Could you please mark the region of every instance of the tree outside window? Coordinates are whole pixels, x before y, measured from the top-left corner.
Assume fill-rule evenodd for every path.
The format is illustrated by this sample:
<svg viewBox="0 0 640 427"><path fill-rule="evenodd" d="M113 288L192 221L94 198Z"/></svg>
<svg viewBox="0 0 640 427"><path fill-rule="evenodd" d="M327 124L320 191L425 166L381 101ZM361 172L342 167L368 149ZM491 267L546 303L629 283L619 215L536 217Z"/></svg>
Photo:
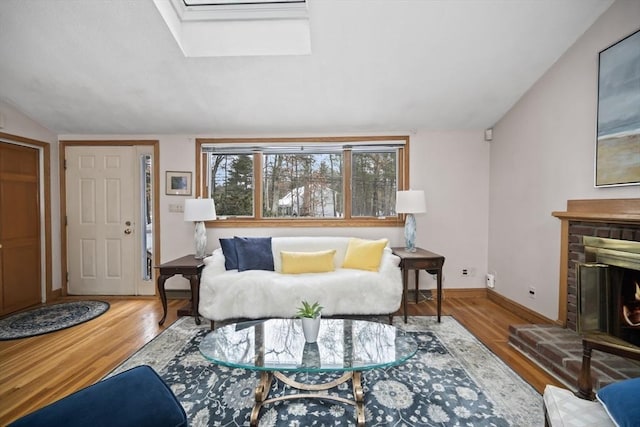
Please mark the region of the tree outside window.
<svg viewBox="0 0 640 427"><path fill-rule="evenodd" d="M343 156L341 152L326 154L263 154L263 174L262 178L263 202L262 217L301 217L324 218L339 218L343 216Z"/></svg>
<svg viewBox="0 0 640 427"><path fill-rule="evenodd" d="M212 179L210 187L211 191L210 197L214 199L217 215L226 216L253 216L253 159L252 155L242 154L238 155L228 154L211 156L210 166Z"/></svg>

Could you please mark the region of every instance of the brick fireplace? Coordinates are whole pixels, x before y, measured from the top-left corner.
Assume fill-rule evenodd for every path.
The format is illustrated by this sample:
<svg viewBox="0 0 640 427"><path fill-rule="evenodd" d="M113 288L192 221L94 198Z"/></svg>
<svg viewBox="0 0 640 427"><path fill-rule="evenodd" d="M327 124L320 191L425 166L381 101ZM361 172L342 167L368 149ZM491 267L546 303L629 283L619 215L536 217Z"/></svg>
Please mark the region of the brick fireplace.
<svg viewBox="0 0 640 427"><path fill-rule="evenodd" d="M582 356L580 328L578 316L578 289L577 266L582 263L593 261L590 253L585 254L584 236L610 240L640 242L640 199L598 199L594 200L568 200L567 211L553 212L553 216L561 220L561 243L559 289L559 310L556 325L513 325L510 329L510 343L571 387L575 387ZM617 357L595 352L592 364L596 387L621 379L640 375L640 365Z"/></svg>

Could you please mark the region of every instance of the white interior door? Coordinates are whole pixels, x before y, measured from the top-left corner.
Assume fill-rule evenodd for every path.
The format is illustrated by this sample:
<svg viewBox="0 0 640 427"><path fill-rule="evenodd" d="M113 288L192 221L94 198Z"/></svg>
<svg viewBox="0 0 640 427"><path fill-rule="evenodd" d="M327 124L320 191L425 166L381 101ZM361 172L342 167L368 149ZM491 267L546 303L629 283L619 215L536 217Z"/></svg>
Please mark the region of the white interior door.
<svg viewBox="0 0 640 427"><path fill-rule="evenodd" d="M66 173L68 293L75 295L136 295L137 251L137 237L136 222L139 202L136 196L137 168L135 147L121 146L107 147L85 146L71 146L66 148Z"/></svg>

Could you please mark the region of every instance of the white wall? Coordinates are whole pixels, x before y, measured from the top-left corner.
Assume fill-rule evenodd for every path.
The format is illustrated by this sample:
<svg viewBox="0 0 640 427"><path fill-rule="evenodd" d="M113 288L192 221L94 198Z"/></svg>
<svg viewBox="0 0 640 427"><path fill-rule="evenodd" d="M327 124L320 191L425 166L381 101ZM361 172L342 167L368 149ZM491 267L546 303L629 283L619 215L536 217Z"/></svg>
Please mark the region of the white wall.
<svg viewBox="0 0 640 427"><path fill-rule="evenodd" d="M51 178L51 206L52 216L51 220L52 248L52 290L61 289L60 243L60 218L58 166L58 142L55 134L31 119L7 103L0 102L0 115L2 119L3 126L0 128L0 132L31 139L50 144Z"/></svg>
<svg viewBox="0 0 640 427"><path fill-rule="evenodd" d="M451 131L447 132L415 132L411 136L410 152L411 156L410 177L412 188L425 190L428 213L417 215L417 245L446 256L444 270L444 287L478 288L484 286L487 262L489 162L489 144L483 141L483 131L463 132ZM160 184L161 261L165 262L188 253L193 253L193 224L184 222L182 213L169 212L169 204L183 204L187 197L165 195L164 179L166 170L195 172L195 135L60 135L61 140L137 139L158 139L160 143ZM220 246L217 239L236 235L255 236L322 235L351 236L365 238L389 238L392 246L404 246L403 227L352 228L338 227L329 230L325 227L311 228L214 228L207 229L209 251ZM166 282L167 289L188 289L188 281L179 277L173 277ZM435 288L435 280L422 271L421 288ZM462 268L475 268L475 275L471 277L461 277ZM297 134L293 135L260 135L264 137L277 136L309 136ZM202 137L221 137L218 135L198 135Z"/></svg>
<svg viewBox="0 0 640 427"><path fill-rule="evenodd" d="M485 142L483 131L462 131L430 132L424 131L411 136L411 151L410 180L412 189L424 189L428 213L416 215L418 233L416 245L445 256L443 288L481 288L485 286L484 278L487 272L488 209L489 175L489 143ZM472 269L473 276L462 277L462 268ZM431 287L435 286L435 281L429 276Z"/></svg>
<svg viewBox="0 0 640 427"><path fill-rule="evenodd" d="M598 52L637 30L640 25L640 3L636 0L618 0L592 26L494 127L494 139L491 145L489 227L489 271L496 274L496 292L551 319L557 319L558 309L560 238L560 221L551 215L551 211L565 211L568 199L599 198L640 198L640 187L594 188L593 168L595 145ZM530 299L528 293L530 285L536 287L536 299Z"/></svg>
<svg viewBox="0 0 640 427"><path fill-rule="evenodd" d="M444 269L444 288L483 288L487 265L489 146L483 139L483 131L461 132L457 131L443 132L418 131L411 135L410 150L410 180L412 188L425 190L427 213L416 215L417 227L416 245L444 255L446 259ZM236 235L255 236L320 235L352 236L373 239L384 237L389 238L392 246L404 246L403 228L350 228L338 227L328 231L326 227L318 228L294 228L208 229L209 248L218 247L218 238ZM174 201L166 201L166 206L162 208L162 216L169 219L162 219L163 241L184 241L186 232L178 223L183 220L180 214L168 213L168 204ZM163 243L163 259L170 259L192 249L192 225L188 224L186 244L180 252L171 247L172 255L168 257ZM435 288L435 280L422 271L420 280L422 288ZM193 138L186 141L190 149L184 150L173 145L172 152L177 157L181 151L193 152ZM471 277L462 277L461 268L472 268L476 273ZM161 142L163 168L167 161L165 138ZM173 225L165 226L169 220ZM172 200L175 196L165 196ZM174 285L167 282L168 288Z"/></svg>
<svg viewBox="0 0 640 427"><path fill-rule="evenodd" d="M4 102L0 101L0 114L2 117L4 125L0 130L1 132L32 139L55 145L57 141L56 135L48 129L31 119L9 104Z"/></svg>

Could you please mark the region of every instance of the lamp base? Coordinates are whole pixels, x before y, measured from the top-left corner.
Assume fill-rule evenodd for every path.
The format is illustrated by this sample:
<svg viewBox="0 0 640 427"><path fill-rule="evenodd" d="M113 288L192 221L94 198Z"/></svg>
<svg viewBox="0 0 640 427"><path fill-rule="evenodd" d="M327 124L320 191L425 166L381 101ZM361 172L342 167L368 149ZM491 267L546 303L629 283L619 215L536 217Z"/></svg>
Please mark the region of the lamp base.
<svg viewBox="0 0 640 427"><path fill-rule="evenodd" d="M416 232L416 223L415 218L413 214L410 213L406 215L404 234L405 236L405 249L409 252L415 252L416 250L415 246Z"/></svg>
<svg viewBox="0 0 640 427"><path fill-rule="evenodd" d="M194 241L195 245L195 259L202 259L206 257L206 249L207 243L206 228L203 220L195 223Z"/></svg>

